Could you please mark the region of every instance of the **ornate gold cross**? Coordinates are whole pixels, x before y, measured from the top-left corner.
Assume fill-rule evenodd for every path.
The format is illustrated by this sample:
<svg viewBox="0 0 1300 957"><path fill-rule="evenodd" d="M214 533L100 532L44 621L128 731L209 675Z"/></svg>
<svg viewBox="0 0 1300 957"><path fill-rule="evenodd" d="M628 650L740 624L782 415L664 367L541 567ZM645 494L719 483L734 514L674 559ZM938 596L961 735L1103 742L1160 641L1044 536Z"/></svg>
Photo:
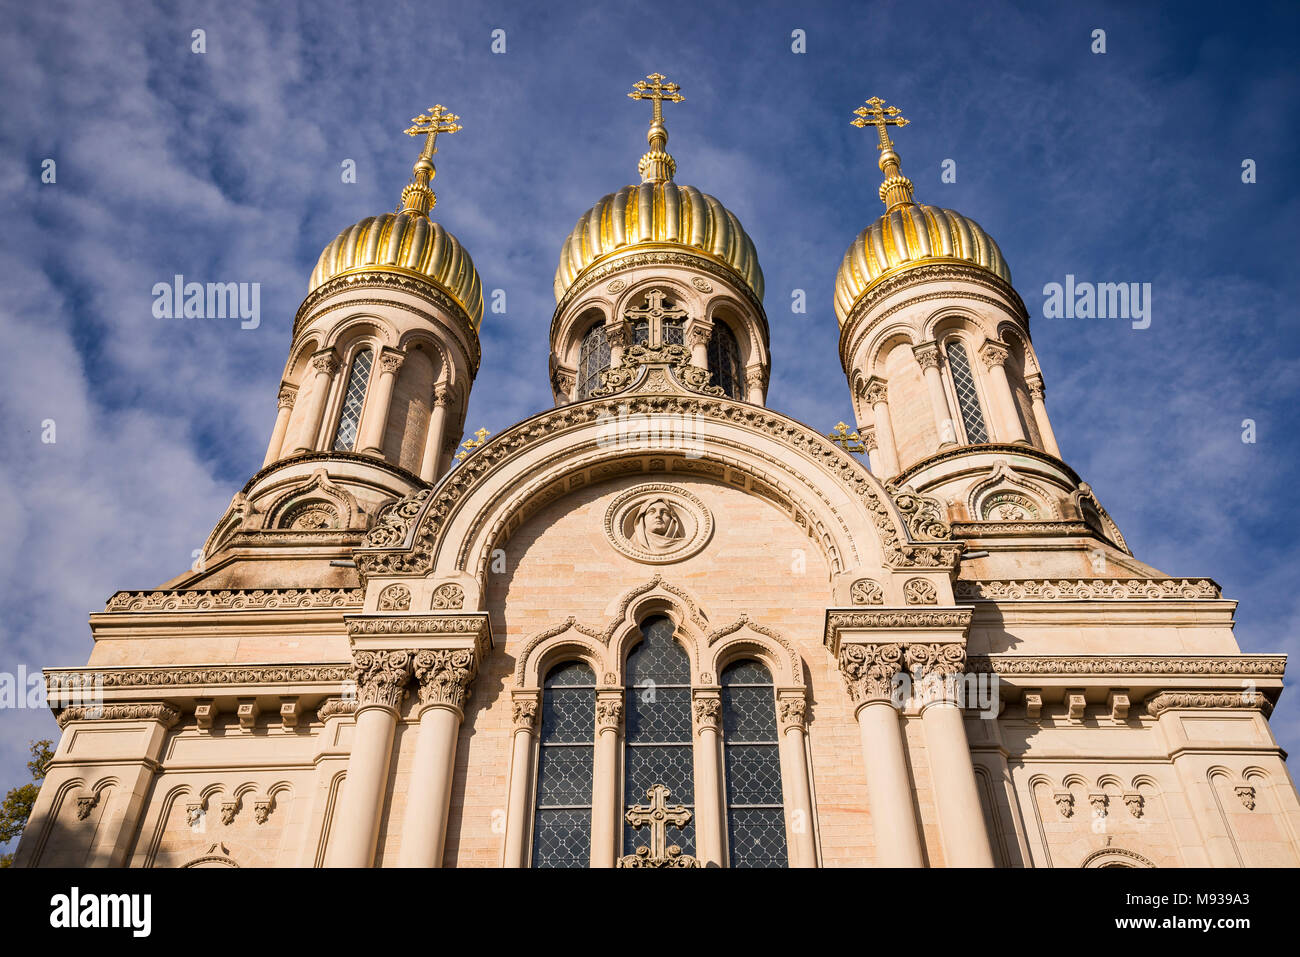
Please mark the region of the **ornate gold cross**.
<svg viewBox="0 0 1300 957"><path fill-rule="evenodd" d="M680 87L677 83L662 83L666 78L663 74L654 73L647 76L647 79L636 82L633 91L626 94L631 98L638 100L650 99L653 103L653 118L652 125L662 125L663 118L662 103L666 101L675 103L684 101L684 97L679 93Z"/></svg>
<svg viewBox="0 0 1300 957"><path fill-rule="evenodd" d="M830 440L839 445L846 451L852 453L866 453L866 447L857 431L849 432L847 424L842 421L835 426L835 431L826 435Z"/></svg>
<svg viewBox="0 0 1300 957"><path fill-rule="evenodd" d="M680 829L690 822L692 814L684 805L668 806L667 799L671 790L663 784L656 784L647 790L649 805L637 805L628 809L625 816L628 823L637 829L648 825L650 830L650 858L654 860L666 859L668 855L667 828L671 824Z"/></svg>
<svg viewBox="0 0 1300 957"><path fill-rule="evenodd" d="M421 156L426 159L431 158L436 152L436 139L439 134L452 134L464 128L459 124L459 115L444 111L442 104L436 104L426 113L422 113L410 121L415 124L403 131L408 135L413 136L425 135L426 139Z"/></svg>
<svg viewBox="0 0 1300 957"><path fill-rule="evenodd" d="M874 126L878 133L880 141L877 148L882 151L894 147L888 133L888 126L903 127L910 122L902 116L900 108L893 106L884 107L885 101L878 97L873 97L865 101L867 105L859 107L854 111L857 118L850 123L859 128Z"/></svg>
<svg viewBox="0 0 1300 957"><path fill-rule="evenodd" d="M476 439L467 439L463 444L463 450L456 455L456 459L461 462L469 455L471 451L480 447L484 444L486 439L491 433L484 428L481 428L474 433Z"/></svg>

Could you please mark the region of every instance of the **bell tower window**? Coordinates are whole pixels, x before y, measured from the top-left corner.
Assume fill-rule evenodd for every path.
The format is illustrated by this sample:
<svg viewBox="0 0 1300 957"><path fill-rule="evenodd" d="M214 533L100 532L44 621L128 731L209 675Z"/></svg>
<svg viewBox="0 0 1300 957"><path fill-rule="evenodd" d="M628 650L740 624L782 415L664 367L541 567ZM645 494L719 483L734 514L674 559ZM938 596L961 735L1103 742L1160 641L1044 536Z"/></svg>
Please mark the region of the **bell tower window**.
<svg viewBox="0 0 1300 957"><path fill-rule="evenodd" d="M954 390L957 400L968 444L985 443L989 441L982 410L964 345L957 338L947 342L947 358L952 377Z"/></svg>
<svg viewBox="0 0 1300 957"><path fill-rule="evenodd" d="M740 373L739 351L736 339L729 326L721 321L714 321L708 349L708 366L713 378L713 384L719 386L729 398L741 399L738 388L742 380Z"/></svg>
<svg viewBox="0 0 1300 957"><path fill-rule="evenodd" d="M373 361L373 351L369 348L363 348L357 352L353 358L340 414L333 447L334 451L354 451L358 436L358 428Z"/></svg>
<svg viewBox="0 0 1300 957"><path fill-rule="evenodd" d="M579 354L578 371L578 399L585 399L601 385L600 375L610 367L610 349L605 329L603 324L597 324L588 331L582 341Z"/></svg>

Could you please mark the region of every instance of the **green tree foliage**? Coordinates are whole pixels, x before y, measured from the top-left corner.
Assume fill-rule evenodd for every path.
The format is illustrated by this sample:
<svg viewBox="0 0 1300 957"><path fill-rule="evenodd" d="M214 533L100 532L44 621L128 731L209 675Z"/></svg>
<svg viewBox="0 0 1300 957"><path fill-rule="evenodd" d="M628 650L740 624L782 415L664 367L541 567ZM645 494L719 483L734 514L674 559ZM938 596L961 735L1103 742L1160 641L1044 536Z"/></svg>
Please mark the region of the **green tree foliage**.
<svg viewBox="0 0 1300 957"><path fill-rule="evenodd" d="M29 743L32 759L26 764L33 777L32 782L12 788L6 795L0 807L0 845L10 842L20 835L29 818L48 767L53 757L52 740L45 739ZM12 865L13 853L0 855L0 868Z"/></svg>

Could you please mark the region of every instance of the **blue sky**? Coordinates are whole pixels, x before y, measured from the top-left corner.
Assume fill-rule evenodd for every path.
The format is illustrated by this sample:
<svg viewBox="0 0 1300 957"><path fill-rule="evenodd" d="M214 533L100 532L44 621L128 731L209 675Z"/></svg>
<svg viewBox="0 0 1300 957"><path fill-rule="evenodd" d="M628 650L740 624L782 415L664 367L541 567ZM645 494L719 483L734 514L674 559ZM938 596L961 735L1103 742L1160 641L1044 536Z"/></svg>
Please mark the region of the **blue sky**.
<svg viewBox="0 0 1300 957"><path fill-rule="evenodd" d="M0 325L6 347L0 482L9 504L0 517L0 672L85 662L91 644L85 617L118 588L151 588L185 569L235 492L262 463L293 318L318 253L346 225L394 206L419 145L400 134L411 116L438 101L461 113L466 130L439 143L436 217L469 247L487 290L506 290L508 314L487 316L468 426L496 431L548 405L547 336L558 247L580 214L603 194L635 180L649 109L625 98L634 80L656 70L681 83L687 102L667 109L678 179L719 196L753 236L765 272L774 364L768 404L824 430L851 416L830 301L843 249L881 211L873 137L848 126L852 109L874 94L901 106L913 123L894 137L919 200L964 211L997 238L1028 308L1062 455L1095 489L1140 558L1173 575L1214 577L1240 605L1236 637L1245 650L1300 652L1294 490L1298 440L1289 422L1300 384L1297 338L1297 7L1277 3L1229 19L1220 5L796 4L646 4L626 13L591 4L179 3L5 3L0 48L0 192L4 199ZM1152 283L1152 326L1134 331L1126 321L1042 319L1043 284L1078 279ZM153 318L151 288L178 273L197 281L261 282L262 324ZM57 732L48 712L0 711L0 787L20 782L28 739ZM1289 690L1273 719L1284 748L1300 747L1300 696ZM793 289L807 290L808 315L790 313ZM1256 161L1258 183L1241 183L1243 159ZM956 161L957 183L940 182L942 160ZM57 183L40 182L44 159L57 161ZM357 183L340 182L343 160L356 160ZM191 53L193 29L206 30L206 54ZM491 53L492 30L506 30L506 53ZM40 442L43 420L56 420L57 442ZM793 30L806 31L807 53L791 52ZM1106 54L1090 52L1096 28L1106 30ZM1244 418L1256 421L1257 442L1241 442Z"/></svg>

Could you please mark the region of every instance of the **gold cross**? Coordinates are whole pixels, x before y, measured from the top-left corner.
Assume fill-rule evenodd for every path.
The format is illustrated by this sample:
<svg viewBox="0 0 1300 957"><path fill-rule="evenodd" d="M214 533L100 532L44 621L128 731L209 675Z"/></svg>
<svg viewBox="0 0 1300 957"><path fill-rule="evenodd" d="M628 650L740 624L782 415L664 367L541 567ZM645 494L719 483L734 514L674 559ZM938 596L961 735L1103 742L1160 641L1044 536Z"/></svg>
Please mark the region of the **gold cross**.
<svg viewBox="0 0 1300 957"><path fill-rule="evenodd" d="M653 101L653 120L652 125L662 125L663 116L662 109L662 103L666 101L675 103L684 101L684 97L679 92L680 86L676 83L662 83L666 78L663 74L654 73L647 76L649 83L645 80L639 81L634 84L634 90L626 94L631 98L638 100L648 99Z"/></svg>
<svg viewBox="0 0 1300 957"><path fill-rule="evenodd" d="M861 441L861 437L857 431L849 432L847 424L842 421L835 426L835 431L826 435L833 442L839 445L846 451L852 453L862 453L866 452L865 444Z"/></svg>
<svg viewBox="0 0 1300 957"><path fill-rule="evenodd" d="M485 442L486 437L491 434L486 428L481 428L474 433L477 440L473 439L467 439L463 444L463 450L456 455L457 461L463 461L473 450L482 446Z"/></svg>
<svg viewBox="0 0 1300 957"><path fill-rule="evenodd" d="M666 858L668 849L666 833L668 825L672 824L681 830L691 820L692 814L684 805L668 806L667 799L671 790L663 784L656 784L647 790L649 805L637 805L628 809L625 816L627 821L633 828L638 829L648 825L650 829L650 857L657 860Z"/></svg>
<svg viewBox="0 0 1300 957"><path fill-rule="evenodd" d="M910 122L901 115L901 110L894 106L885 107L883 99L873 97L865 101L871 108L870 110L865 104L854 111L857 118L850 123L859 128L876 127L880 141L877 148L882 151L894 147L892 141L889 137L887 127L892 126L903 127Z"/></svg>
<svg viewBox="0 0 1300 957"><path fill-rule="evenodd" d="M460 116L449 112L444 112L444 106L437 104L426 113L422 113L410 121L414 124L403 132L413 137L423 135L427 137L421 156L425 159L431 158L436 152L436 138L441 133L452 134L464 128L458 123Z"/></svg>

